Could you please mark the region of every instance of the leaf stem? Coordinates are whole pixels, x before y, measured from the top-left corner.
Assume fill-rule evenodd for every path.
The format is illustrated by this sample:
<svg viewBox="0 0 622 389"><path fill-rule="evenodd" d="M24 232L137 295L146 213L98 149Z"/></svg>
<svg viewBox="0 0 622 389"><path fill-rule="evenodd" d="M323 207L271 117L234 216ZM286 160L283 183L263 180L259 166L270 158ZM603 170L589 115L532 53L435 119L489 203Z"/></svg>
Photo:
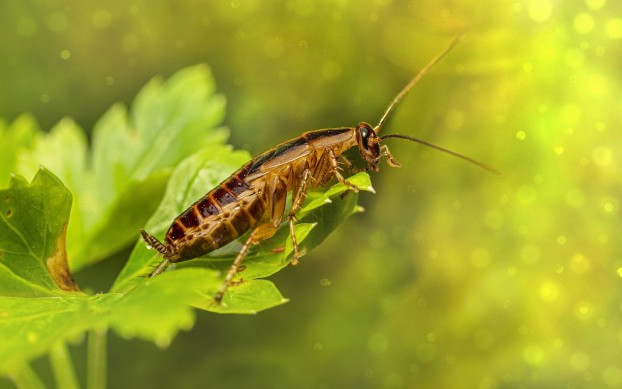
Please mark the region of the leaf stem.
<svg viewBox="0 0 622 389"><path fill-rule="evenodd" d="M93 329L89 332L88 341L88 354L87 377L87 389L105 389L107 382L107 349L106 351L107 328L103 327Z"/></svg>
<svg viewBox="0 0 622 389"><path fill-rule="evenodd" d="M15 384L18 388L39 389L44 389L45 387L36 372L32 369L30 365L26 363L24 363L13 369L9 373L9 377Z"/></svg>
<svg viewBox="0 0 622 389"><path fill-rule="evenodd" d="M60 342L51 348L49 356L57 388L79 389L79 386L74 365L70 354L66 344L64 342Z"/></svg>

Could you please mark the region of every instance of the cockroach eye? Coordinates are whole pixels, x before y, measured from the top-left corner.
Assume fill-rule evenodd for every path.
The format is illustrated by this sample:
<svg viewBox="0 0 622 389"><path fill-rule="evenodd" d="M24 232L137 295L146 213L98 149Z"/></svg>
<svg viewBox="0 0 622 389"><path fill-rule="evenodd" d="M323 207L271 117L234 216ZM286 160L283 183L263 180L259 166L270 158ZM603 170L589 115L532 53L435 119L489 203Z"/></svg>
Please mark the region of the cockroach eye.
<svg viewBox="0 0 622 389"><path fill-rule="evenodd" d="M362 144L365 149L368 149L368 141L370 134L370 132L368 128L366 127L362 127L360 131L361 132Z"/></svg>

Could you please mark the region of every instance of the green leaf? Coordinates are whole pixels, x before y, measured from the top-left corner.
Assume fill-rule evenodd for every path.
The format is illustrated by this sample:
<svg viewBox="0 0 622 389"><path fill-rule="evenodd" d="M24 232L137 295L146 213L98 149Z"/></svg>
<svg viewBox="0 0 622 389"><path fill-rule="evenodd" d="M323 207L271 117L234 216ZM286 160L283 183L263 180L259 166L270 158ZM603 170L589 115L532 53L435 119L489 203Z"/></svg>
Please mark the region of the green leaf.
<svg viewBox="0 0 622 389"><path fill-rule="evenodd" d="M194 315L189 304L197 304L201 299L200 295L207 287L215 285L219 282L215 272L203 269L184 269L177 272L169 272L155 279L144 279L131 291L125 294L116 293L100 294L94 296L80 295L71 295L47 297L26 297L0 296L0 334L3 340L0 344L0 370L7 370L19 363L46 353L48 349L59 341L73 338L92 328L111 327L120 335L126 337L137 337L154 342L161 346L167 346L179 330L191 328L194 322Z"/></svg>
<svg viewBox="0 0 622 389"><path fill-rule="evenodd" d="M263 310L271 308L285 303L290 300L284 298L280 292L272 282L265 280L249 280L241 283L235 287L235 293L226 293L220 305L216 304L213 299L213 295L203 294L201 299L195 306L198 308L219 313L242 314L255 314Z"/></svg>
<svg viewBox="0 0 622 389"><path fill-rule="evenodd" d="M283 303L287 301L270 281L255 282L254 280L270 276L289 264L293 250L288 226L285 222L273 237L252 248L244 262L245 269L235 275L234 282L235 286L231 286L225 296L221 305L214 305L212 298L220 285L213 285L206 295L204 301L196 306L210 311L222 313L254 313ZM226 164L236 155L225 149L201 152L186 160L173 172L161 205L146 226L147 232L162 237L176 216L227 177L248 160L247 156L235 158L235 163ZM345 185L337 184L322 193L310 193L308 201L298 214L300 220L295 227L297 239L301 253L307 252L320 243L341 223L348 217L361 209L357 206L358 194L349 191ZM136 282L149 273L163 259L153 250L149 250L141 238L139 239L126 265L115 282L112 290L119 292L130 290ZM220 270L221 280L236 256L240 246L240 242L235 242L204 257L170 266L177 269L199 267ZM367 173L360 173L347 179L362 190L373 191Z"/></svg>
<svg viewBox="0 0 622 389"><path fill-rule="evenodd" d="M63 119L47 134L38 133L30 150L21 152L17 169L20 174L29 177L41 163L57 174L70 189L74 197L71 221L68 228L68 251L71 268L77 270L106 257L132 242L138 229L146 222L157 206L163 193L172 168L188 155L216 144L222 144L226 138L226 131L216 127L223 119L225 98L214 94L214 85L208 68L204 64L179 71L167 81L155 78L139 92L129 114L122 104L112 106L95 125L91 151L82 129L70 119Z"/></svg>
<svg viewBox="0 0 622 389"><path fill-rule="evenodd" d="M10 189L0 190L0 295L21 297L52 296L61 294L65 291L77 291L78 289L70 275L67 263L65 248L65 233L71 205L71 195L58 179L42 167L30 184L20 177L12 177Z"/></svg>
<svg viewBox="0 0 622 389"><path fill-rule="evenodd" d="M42 168L30 183L19 177L12 178L10 188L0 191L0 336L0 371L13 371L26 361L44 353L52 346L94 328L111 327L121 336L142 338L163 346L167 345L180 329L188 329L193 325L194 317L191 306L201 303L205 292L219 285L218 271L203 269L181 269L153 279L139 278L132 289L126 293L110 293L91 296L78 292L69 272L65 254L65 227L68 221L71 199L70 193L54 175Z"/></svg>

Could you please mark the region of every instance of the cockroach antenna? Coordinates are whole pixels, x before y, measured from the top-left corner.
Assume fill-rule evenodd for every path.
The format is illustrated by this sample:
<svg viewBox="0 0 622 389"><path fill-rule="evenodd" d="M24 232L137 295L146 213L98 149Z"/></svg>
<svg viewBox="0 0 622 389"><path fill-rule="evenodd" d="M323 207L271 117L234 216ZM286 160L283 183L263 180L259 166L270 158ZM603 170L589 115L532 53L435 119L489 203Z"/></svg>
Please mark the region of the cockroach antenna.
<svg viewBox="0 0 622 389"><path fill-rule="evenodd" d="M447 48L425 65L393 99L385 111L379 122L373 130L377 134L384 124L395 107L421 79L425 74L445 56L453 49L463 36L463 33L454 38Z"/></svg>

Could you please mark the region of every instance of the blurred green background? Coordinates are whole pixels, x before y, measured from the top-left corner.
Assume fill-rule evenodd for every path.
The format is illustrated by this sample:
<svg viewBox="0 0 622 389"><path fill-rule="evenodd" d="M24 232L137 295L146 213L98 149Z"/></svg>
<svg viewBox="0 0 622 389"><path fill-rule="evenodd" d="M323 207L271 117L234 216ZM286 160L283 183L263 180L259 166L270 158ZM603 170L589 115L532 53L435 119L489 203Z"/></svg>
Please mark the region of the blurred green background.
<svg viewBox="0 0 622 389"><path fill-rule="evenodd" d="M231 130L231 144L256 154L305 130L377 121L389 101L423 64L443 49L455 35L466 32L465 38L400 105L385 131L412 134L490 163L504 174L498 178L459 160L408 142L392 141L392 152L404 166L401 170L385 167L372 178L378 194L360 196L366 212L353 217L297 267L291 267L272 278L291 302L255 316L220 316L199 311L197 325L164 350L148 343L109 337L109 387L347 387L622 387L622 244L620 240L620 161L622 96L619 75L622 68L622 2L611 0L559 1L550 0L292 1L103 1L5 1L0 18L0 116L12 122L22 112L32 112L46 130L67 114L88 130L112 102L129 102L141 86L154 75L168 75L185 66L203 62L210 64L220 92L228 98L226 124ZM103 291L127 258L121 255L76 275L81 285ZM79 370L84 371L85 346L72 347ZM34 364L41 374L51 380L47 359Z"/></svg>

